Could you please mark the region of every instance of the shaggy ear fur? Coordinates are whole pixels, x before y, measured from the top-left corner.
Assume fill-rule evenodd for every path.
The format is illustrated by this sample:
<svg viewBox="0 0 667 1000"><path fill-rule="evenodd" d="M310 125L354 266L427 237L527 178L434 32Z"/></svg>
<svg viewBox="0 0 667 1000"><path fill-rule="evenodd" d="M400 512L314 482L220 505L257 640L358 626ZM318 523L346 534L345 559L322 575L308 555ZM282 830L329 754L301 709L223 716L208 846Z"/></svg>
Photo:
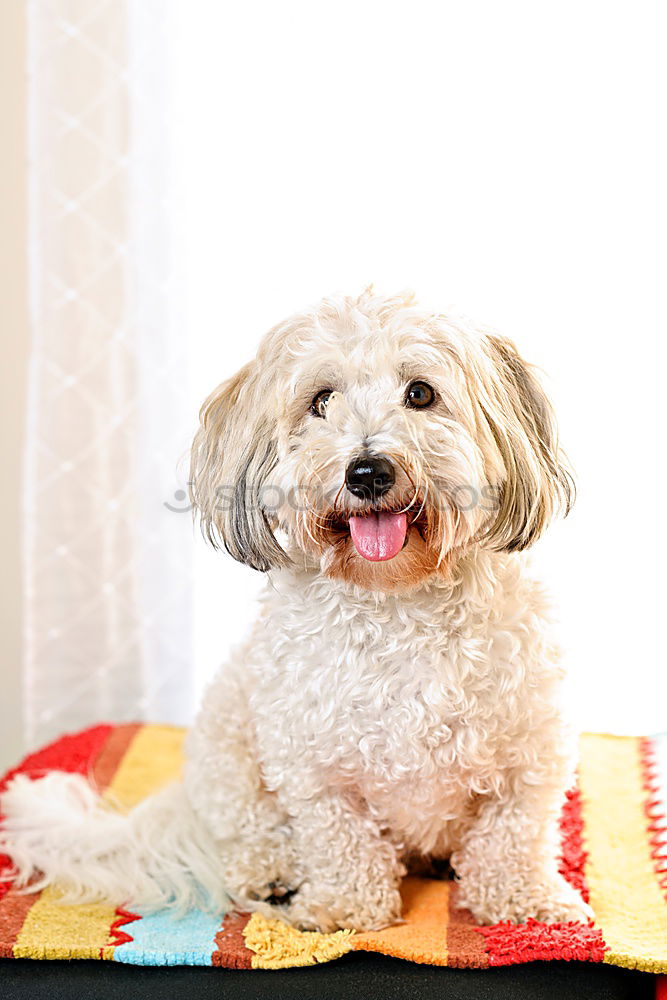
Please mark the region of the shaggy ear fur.
<svg viewBox="0 0 667 1000"><path fill-rule="evenodd" d="M492 406L482 408L505 465L506 477L500 491L498 515L487 537L496 549L506 551L517 551L525 549L538 539L557 510L562 507L566 516L574 501L574 483L559 450L554 414L549 400L530 367L522 359L513 343L508 339L490 336L486 340L495 372L495 385L491 391Z"/></svg>
<svg viewBox="0 0 667 1000"><path fill-rule="evenodd" d="M286 564L289 560L275 538L265 510L262 505L262 489L278 458L274 431L266 412L266 402L257 377L256 362L251 362L213 392L202 406L200 413L200 427L194 439L191 456L190 486L192 502L199 513L203 535L217 548L221 543L235 559L262 572Z"/></svg>

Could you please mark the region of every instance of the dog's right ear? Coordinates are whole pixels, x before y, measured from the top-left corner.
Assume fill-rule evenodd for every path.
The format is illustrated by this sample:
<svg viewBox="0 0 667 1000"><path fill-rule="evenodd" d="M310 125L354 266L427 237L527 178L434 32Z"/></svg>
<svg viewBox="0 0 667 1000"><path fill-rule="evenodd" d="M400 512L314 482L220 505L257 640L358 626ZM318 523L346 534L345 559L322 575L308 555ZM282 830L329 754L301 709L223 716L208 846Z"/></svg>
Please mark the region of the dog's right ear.
<svg viewBox="0 0 667 1000"><path fill-rule="evenodd" d="M192 503L199 514L203 535L217 548L222 544L235 559L261 571L284 565L290 560L275 538L267 513L262 504L262 492L277 461L275 427L271 426L266 411L265 387L263 392L259 382L256 362L251 362L212 392L200 410L200 425L194 439L191 455L190 486Z"/></svg>
<svg viewBox="0 0 667 1000"><path fill-rule="evenodd" d="M568 514L575 497L575 487L565 459L558 445L557 431L552 407L532 368L521 357L510 340L491 335L486 338L485 345L492 363L494 376L489 383L482 410L504 463L505 479L502 485L498 514L486 540L500 551L520 551L529 547L542 534L552 517L559 508Z"/></svg>

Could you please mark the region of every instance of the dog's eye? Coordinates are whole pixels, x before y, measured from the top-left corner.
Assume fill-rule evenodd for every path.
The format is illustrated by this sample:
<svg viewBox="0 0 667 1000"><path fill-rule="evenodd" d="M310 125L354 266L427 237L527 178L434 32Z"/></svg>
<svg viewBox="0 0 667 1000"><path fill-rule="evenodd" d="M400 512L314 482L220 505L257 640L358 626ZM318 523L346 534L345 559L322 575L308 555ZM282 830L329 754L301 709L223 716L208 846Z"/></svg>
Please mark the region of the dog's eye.
<svg viewBox="0 0 667 1000"><path fill-rule="evenodd" d="M405 405L412 408L425 408L431 405L435 399L435 392L431 386L427 383L422 381L415 381L408 387L405 399Z"/></svg>
<svg viewBox="0 0 667 1000"><path fill-rule="evenodd" d="M326 408L332 394L333 394L333 390L329 389L325 389L318 392L312 401L310 408L312 414L318 417L324 418L326 414Z"/></svg>

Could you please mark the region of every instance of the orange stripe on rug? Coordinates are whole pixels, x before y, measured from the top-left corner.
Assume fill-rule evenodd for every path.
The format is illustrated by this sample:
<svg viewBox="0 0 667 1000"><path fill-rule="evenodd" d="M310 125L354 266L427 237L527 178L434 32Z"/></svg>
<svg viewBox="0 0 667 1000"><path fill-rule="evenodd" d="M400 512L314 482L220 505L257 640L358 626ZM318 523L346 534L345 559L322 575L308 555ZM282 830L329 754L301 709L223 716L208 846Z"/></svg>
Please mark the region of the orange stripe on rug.
<svg viewBox="0 0 667 1000"><path fill-rule="evenodd" d="M0 958L11 958L14 953L13 949L20 931L24 924L28 913L38 897L38 894L21 894L14 892L10 892L0 899Z"/></svg>
<svg viewBox="0 0 667 1000"><path fill-rule="evenodd" d="M224 917L220 930L215 934L216 949L212 954L211 965L221 967L251 969L252 965L253 953L246 945L243 932L250 918L250 913L230 913Z"/></svg>
<svg viewBox="0 0 667 1000"><path fill-rule="evenodd" d="M586 846L587 850L586 875L592 908L609 950L604 957L605 962L655 973L667 971L667 907L655 875L648 837L639 738L587 735L581 738L580 782Z"/></svg>
<svg viewBox="0 0 667 1000"><path fill-rule="evenodd" d="M459 887L454 883L450 883L449 901L448 952L448 963L451 967L466 968L486 968L490 964L484 937L476 930L477 922L469 910L457 908L456 903L456 897Z"/></svg>
<svg viewBox="0 0 667 1000"><path fill-rule="evenodd" d="M359 933L352 938L352 948L356 950L373 951L423 964L448 965L447 934L448 936L450 882L408 877L403 880L401 888L404 922L378 931Z"/></svg>
<svg viewBox="0 0 667 1000"><path fill-rule="evenodd" d="M141 723L118 725L110 734L105 744L94 761L90 773L91 781L101 793L111 784L119 766L138 731L142 728Z"/></svg>

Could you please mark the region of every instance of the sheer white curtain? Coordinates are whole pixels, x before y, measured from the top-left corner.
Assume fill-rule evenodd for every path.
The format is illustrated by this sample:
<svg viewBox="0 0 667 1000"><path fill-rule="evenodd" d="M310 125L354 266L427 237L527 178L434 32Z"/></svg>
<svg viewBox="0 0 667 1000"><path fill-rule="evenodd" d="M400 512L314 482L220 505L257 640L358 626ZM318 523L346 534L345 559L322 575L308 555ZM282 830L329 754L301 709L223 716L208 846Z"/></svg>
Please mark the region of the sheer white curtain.
<svg viewBox="0 0 667 1000"><path fill-rule="evenodd" d="M182 328L177 205L174 198L168 50L173 38L169 0L31 0L29 7L30 83L30 227L32 349L25 490L26 661L25 680L26 737L30 745L92 721L143 718L186 722L192 701L191 608L192 529L184 498L186 472L177 466L187 447L192 424L187 391L187 339Z"/></svg>

